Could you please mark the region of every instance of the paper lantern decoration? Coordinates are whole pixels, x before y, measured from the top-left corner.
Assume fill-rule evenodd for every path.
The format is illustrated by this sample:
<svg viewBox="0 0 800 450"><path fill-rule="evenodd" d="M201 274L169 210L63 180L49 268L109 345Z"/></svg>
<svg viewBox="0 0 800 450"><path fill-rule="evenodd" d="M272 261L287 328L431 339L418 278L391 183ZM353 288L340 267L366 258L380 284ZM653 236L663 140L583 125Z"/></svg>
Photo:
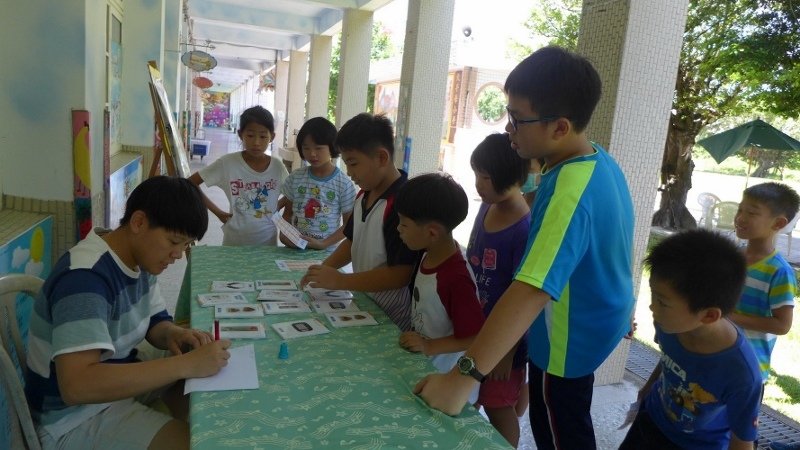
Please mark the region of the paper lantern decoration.
<svg viewBox="0 0 800 450"><path fill-rule="evenodd" d="M214 83L209 79L205 77L197 77L193 79L192 83L199 88L203 89L207 89L213 86Z"/></svg>

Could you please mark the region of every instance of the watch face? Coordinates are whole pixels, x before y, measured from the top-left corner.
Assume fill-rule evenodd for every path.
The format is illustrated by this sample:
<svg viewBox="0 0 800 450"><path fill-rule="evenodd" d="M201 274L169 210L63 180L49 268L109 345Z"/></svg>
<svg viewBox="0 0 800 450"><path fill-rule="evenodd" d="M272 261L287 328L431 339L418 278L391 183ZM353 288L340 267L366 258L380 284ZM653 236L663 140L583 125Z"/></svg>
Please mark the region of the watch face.
<svg viewBox="0 0 800 450"><path fill-rule="evenodd" d="M474 367L474 363L472 359L465 357L462 356L458 361L459 370L463 373L467 373Z"/></svg>

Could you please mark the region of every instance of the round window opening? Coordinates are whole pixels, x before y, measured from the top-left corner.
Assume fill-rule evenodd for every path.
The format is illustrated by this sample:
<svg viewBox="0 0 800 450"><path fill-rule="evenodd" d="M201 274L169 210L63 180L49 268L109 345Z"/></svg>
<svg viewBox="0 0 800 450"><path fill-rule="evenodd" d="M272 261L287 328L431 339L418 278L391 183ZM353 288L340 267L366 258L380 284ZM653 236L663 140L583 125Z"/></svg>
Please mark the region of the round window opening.
<svg viewBox="0 0 800 450"><path fill-rule="evenodd" d="M490 125L495 125L501 122L506 117L505 102L505 95L499 83L487 83L480 88L476 97L476 108L477 114L481 121Z"/></svg>

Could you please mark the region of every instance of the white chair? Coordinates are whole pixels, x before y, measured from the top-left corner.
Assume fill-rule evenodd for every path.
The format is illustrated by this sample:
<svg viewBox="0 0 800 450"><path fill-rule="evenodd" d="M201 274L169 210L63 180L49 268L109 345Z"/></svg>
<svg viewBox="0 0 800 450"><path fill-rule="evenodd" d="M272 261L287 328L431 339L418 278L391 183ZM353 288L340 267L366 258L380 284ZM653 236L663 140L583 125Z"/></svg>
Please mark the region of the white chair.
<svg viewBox="0 0 800 450"><path fill-rule="evenodd" d="M720 202L720 198L712 193L704 192L697 195L697 202L701 207L701 216L698 222L699 226L707 228L713 228L710 212L714 205Z"/></svg>
<svg viewBox="0 0 800 450"><path fill-rule="evenodd" d="M800 212L794 215L795 216L786 226L779 231L778 235L785 235L787 238L787 252L785 256L787 259L790 257L793 238L792 234L800 218Z"/></svg>
<svg viewBox="0 0 800 450"><path fill-rule="evenodd" d="M31 416L24 392L23 381L27 371L27 365L25 349L20 334L16 313L16 303L18 294L23 293L31 297L26 297L29 302L40 291L44 281L34 276L19 274L11 274L0 277L0 340L2 344L0 354L0 385L6 396L9 410L7 416L11 426L11 448L23 448L39 450L41 446ZM12 355L16 355L17 366L14 362ZM18 366L22 373L22 380L19 375Z"/></svg>
<svg viewBox="0 0 800 450"><path fill-rule="evenodd" d="M721 231L724 235L731 235L734 241L739 242L735 232L735 226L734 222L740 203L727 201L723 201L714 204L709 213L713 229Z"/></svg>

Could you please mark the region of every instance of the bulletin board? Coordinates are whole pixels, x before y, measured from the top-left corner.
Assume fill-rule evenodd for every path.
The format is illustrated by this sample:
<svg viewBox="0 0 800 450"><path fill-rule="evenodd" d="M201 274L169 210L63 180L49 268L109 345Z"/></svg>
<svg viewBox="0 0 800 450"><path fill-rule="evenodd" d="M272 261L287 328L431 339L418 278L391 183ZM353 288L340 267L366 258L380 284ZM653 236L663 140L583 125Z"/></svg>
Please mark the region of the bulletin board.
<svg viewBox="0 0 800 450"><path fill-rule="evenodd" d="M180 133L180 129L176 126L161 76L155 61L148 61L148 67L150 78L150 89L156 115L157 128L160 134L161 150L165 157L168 174L185 178L190 177L190 170L186 148ZM161 153L157 149L153 160L154 168L160 159ZM149 176L153 175L152 168Z"/></svg>

